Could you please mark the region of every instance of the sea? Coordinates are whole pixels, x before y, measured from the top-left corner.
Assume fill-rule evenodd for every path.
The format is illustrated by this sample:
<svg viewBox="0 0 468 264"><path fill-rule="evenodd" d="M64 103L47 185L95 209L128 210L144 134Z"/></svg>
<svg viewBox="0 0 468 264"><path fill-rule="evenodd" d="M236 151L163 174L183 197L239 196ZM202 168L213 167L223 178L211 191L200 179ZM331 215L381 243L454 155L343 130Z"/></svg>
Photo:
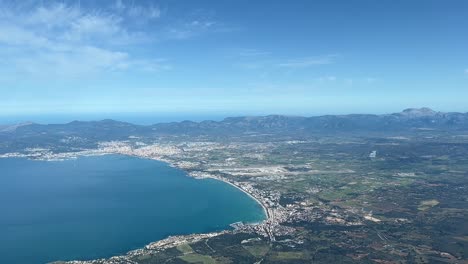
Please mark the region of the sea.
<svg viewBox="0 0 468 264"><path fill-rule="evenodd" d="M39 264L62 260L87 260L115 256L142 247L149 243L174 235L211 232L229 229L230 223L239 222L254 223L265 219L264 211L258 203L246 194L231 185L212 179L199 180L187 176L185 172L158 161L119 155L108 155L104 156L92 156L62 161L38 161L21 158L10 158L0 159L0 263L19 264Z"/></svg>

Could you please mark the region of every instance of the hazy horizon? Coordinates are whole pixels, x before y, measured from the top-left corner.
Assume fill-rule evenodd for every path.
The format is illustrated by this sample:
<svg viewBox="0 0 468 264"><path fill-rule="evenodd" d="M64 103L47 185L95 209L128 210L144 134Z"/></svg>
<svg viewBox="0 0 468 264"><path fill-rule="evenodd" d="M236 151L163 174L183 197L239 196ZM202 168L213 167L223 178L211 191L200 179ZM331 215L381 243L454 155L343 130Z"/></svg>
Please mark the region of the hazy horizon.
<svg viewBox="0 0 468 264"><path fill-rule="evenodd" d="M55 114L51 113L47 114L4 116L0 115L0 125L9 125L30 122L42 124L63 124L75 121L97 121L109 119L140 125L148 125L160 123L177 122L188 121L199 122L208 120L215 121L220 121L228 117L251 116L283 115L286 116L298 116L309 117L327 115L369 114L374 114L378 115L398 113L406 109L412 108L416 109L423 108L429 108L437 112L457 112L466 113L467 111L442 111L430 107L422 106L420 107L410 107L394 111L386 112L375 112L371 113L367 112L356 112L342 113L338 112L330 113L322 112L324 113L296 114L270 113L150 113L146 112L138 113L133 112L121 113L69 113Z"/></svg>

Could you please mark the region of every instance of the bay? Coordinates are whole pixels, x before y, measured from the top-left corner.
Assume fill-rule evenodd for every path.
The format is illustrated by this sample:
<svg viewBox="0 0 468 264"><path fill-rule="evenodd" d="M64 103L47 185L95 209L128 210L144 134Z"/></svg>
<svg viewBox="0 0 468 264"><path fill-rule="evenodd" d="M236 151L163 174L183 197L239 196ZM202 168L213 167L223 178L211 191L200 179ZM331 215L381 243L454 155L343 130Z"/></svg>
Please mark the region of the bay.
<svg viewBox="0 0 468 264"><path fill-rule="evenodd" d="M38 161L16 158L0 159L0 263L22 264L45 263L52 261L77 259L82 260L99 258L122 254L171 235L212 232L229 228L229 224L240 221L247 222L256 222L265 219L264 212L258 203L241 191L225 183L211 179L199 180L189 177L182 171L171 167L163 162L118 155L82 157L75 160L57 161Z"/></svg>

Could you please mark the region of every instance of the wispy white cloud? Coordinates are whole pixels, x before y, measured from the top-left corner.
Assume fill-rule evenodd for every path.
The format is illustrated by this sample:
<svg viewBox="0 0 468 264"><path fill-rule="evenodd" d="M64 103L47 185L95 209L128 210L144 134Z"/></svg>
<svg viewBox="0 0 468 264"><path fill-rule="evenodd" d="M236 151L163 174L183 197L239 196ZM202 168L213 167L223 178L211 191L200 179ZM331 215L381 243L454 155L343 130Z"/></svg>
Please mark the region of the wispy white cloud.
<svg viewBox="0 0 468 264"><path fill-rule="evenodd" d="M345 84L348 85L353 85L354 84L354 80L351 78L345 78L344 81Z"/></svg>
<svg viewBox="0 0 468 264"><path fill-rule="evenodd" d="M251 57L266 56L271 54L270 52L258 50L256 49L241 49L236 51L236 55L240 56L241 57Z"/></svg>
<svg viewBox="0 0 468 264"><path fill-rule="evenodd" d="M31 31L22 27L16 26L15 24L1 23L0 26L0 44L4 45L15 46L27 46L44 47L49 46L50 42L48 38L37 34L33 31Z"/></svg>
<svg viewBox="0 0 468 264"><path fill-rule="evenodd" d="M240 63L236 63L235 66L246 70L250 70L265 69L265 64L261 62L244 62Z"/></svg>
<svg viewBox="0 0 468 264"><path fill-rule="evenodd" d="M171 16L168 19L172 22L165 27L163 32L161 32L162 38L166 39L179 40L183 40L199 36L204 34L211 33L227 33L238 30L238 28L230 26L220 21L216 18L215 12L209 10L201 9L195 9L195 10L188 12L185 16L181 17L180 15L176 16Z"/></svg>
<svg viewBox="0 0 468 264"><path fill-rule="evenodd" d="M123 10L127 7L126 6L122 0L116 0L114 3L113 7L114 9L122 11Z"/></svg>
<svg viewBox="0 0 468 264"><path fill-rule="evenodd" d="M37 28L39 27L43 27L47 30L60 28L64 28L68 27L71 22L78 18L82 16L81 10L76 6L68 6L63 3L56 2L46 6L45 5L41 5L25 7L17 7L10 19L14 16L16 18L16 22ZM4 9L5 13L13 11L12 10Z"/></svg>
<svg viewBox="0 0 468 264"><path fill-rule="evenodd" d="M22 72L39 76L52 74L54 76L65 76L69 77L78 76L85 74L90 74L103 71L113 71L126 69L124 66L132 61L127 53L111 51L89 46L84 46L77 50L61 52L45 52L36 54L30 57L19 57L12 61L13 65Z"/></svg>
<svg viewBox="0 0 468 264"><path fill-rule="evenodd" d="M181 22L167 28L165 33L165 37L172 39L187 39L192 37L197 36L205 32L212 31L216 31L218 27L218 23L214 21L210 20L194 20L186 22Z"/></svg>
<svg viewBox="0 0 468 264"><path fill-rule="evenodd" d="M107 10L95 9L84 9L77 5L68 5L61 2L53 2L48 4L14 5L4 5L0 2L0 53L3 61L2 65L13 67L16 72L21 73L42 75L47 74L54 74L54 76L78 76L84 74L112 71L137 70L163 70L171 68L161 61L135 57L125 46L143 43L150 40L155 40L145 32L137 29L130 30L126 25L124 15ZM117 1L116 6L130 15L130 13L146 19L156 19L160 17L161 13L157 7L146 7L134 5L126 7L124 3Z"/></svg>
<svg viewBox="0 0 468 264"><path fill-rule="evenodd" d="M161 10L157 7L144 7L136 5L133 5L128 8L127 13L130 16L134 18L156 19L161 17Z"/></svg>
<svg viewBox="0 0 468 264"><path fill-rule="evenodd" d="M268 52L261 51L253 49L246 49L244 50L238 50L235 54L237 55L233 57L240 61L234 63L234 66L248 70L258 70L258 69L270 71L279 71L290 74L294 72L295 70L307 68L314 66L319 66L331 64L335 63L335 59L339 55L325 55L314 57L307 57L292 59L279 59L275 58L272 53Z"/></svg>
<svg viewBox="0 0 468 264"><path fill-rule="evenodd" d="M337 56L338 55L325 55L327 56L313 57L308 57L296 59L278 63L276 65L277 67L292 68L305 68L313 66L330 64L334 63L334 61Z"/></svg>
<svg viewBox="0 0 468 264"><path fill-rule="evenodd" d="M327 81L331 81L333 82L337 80L337 77L335 76L323 76L325 77L320 77L319 76L318 81L323 82Z"/></svg>
<svg viewBox="0 0 468 264"><path fill-rule="evenodd" d="M160 18L162 14L162 10L157 6L152 5L148 6L144 6L135 4L135 1L116 0L113 5L113 9L132 17L136 18L145 19L155 19Z"/></svg>
<svg viewBox="0 0 468 264"><path fill-rule="evenodd" d="M464 73L468 75L468 68L464 70Z"/></svg>
<svg viewBox="0 0 468 264"><path fill-rule="evenodd" d="M352 84L366 85L373 84L379 81L380 81L380 79L373 77L367 77L363 78L359 77L355 78L344 78L331 75L329 75L325 76L319 77L315 79L317 82L324 83L329 82L342 83L346 85L354 85Z"/></svg>

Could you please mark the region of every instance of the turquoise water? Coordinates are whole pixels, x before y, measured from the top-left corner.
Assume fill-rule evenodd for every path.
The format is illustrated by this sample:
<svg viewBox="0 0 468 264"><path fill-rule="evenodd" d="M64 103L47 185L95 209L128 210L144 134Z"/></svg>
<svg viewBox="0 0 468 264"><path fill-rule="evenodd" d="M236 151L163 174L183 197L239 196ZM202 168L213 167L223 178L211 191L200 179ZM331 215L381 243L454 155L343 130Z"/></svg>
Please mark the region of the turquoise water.
<svg viewBox="0 0 468 264"><path fill-rule="evenodd" d="M171 235L209 232L226 229L231 223L239 221L252 222L263 220L265 216L260 206L248 196L230 185L214 180L197 180L186 176L184 172L157 161L114 155L89 157L57 162L33 161L25 159L0 159L0 263L19 264L45 263L56 260L87 259L106 257L126 252Z"/></svg>

